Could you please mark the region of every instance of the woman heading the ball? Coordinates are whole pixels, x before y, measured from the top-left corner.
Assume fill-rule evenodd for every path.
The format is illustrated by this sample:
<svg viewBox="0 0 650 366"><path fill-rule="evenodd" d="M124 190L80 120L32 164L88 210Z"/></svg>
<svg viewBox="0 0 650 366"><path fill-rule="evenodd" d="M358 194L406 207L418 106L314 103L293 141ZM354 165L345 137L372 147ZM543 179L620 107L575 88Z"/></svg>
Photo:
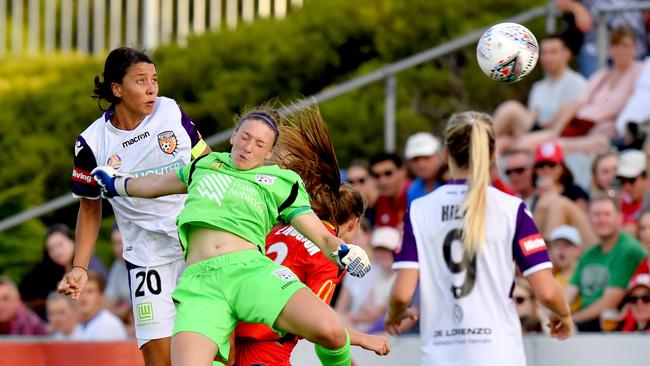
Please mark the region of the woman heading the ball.
<svg viewBox="0 0 650 366"><path fill-rule="evenodd" d="M238 120L230 139L231 153L211 153L174 172L137 178L119 176L109 167L95 168L93 175L107 196L155 197L172 194L188 193L184 208L177 219L179 237L185 250L187 266L173 295L177 312L172 341L172 364L177 365L210 365L213 359L227 360L230 347L228 338L239 321L266 324L278 332L295 334L316 343L316 352L323 365L350 365L350 337L334 312L312 292L288 269L275 263L264 255L266 235L279 220L289 223L322 250L329 259L355 276L363 276L371 269L367 255L359 246L345 243L326 229L311 208L308 194L301 179L295 172L267 163L273 156L282 123L281 117L274 109L264 106L247 112Z"/></svg>

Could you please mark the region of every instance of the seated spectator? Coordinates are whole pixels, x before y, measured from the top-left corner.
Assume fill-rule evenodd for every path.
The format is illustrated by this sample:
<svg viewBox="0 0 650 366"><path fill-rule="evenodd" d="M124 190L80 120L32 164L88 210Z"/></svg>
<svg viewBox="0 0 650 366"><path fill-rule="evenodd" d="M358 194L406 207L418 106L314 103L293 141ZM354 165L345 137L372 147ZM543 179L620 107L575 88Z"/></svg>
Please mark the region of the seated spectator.
<svg viewBox="0 0 650 366"><path fill-rule="evenodd" d="M65 295L54 292L46 298L46 309L49 322L49 332L53 340L81 340L80 316L78 304Z"/></svg>
<svg viewBox="0 0 650 366"><path fill-rule="evenodd" d="M650 332L650 274L646 273L636 274L631 280L628 286L626 296L627 312L622 327L619 329L624 332Z"/></svg>
<svg viewBox="0 0 650 366"><path fill-rule="evenodd" d="M121 232L115 223L111 233L112 247L115 259L110 269L105 292L106 308L123 321L127 322L131 313L131 302L129 286L129 277L125 262L122 256L123 246Z"/></svg>
<svg viewBox="0 0 650 366"><path fill-rule="evenodd" d="M580 187L574 184L573 175L564 162L564 153L562 147L556 142L551 140L543 143L538 146L535 151L534 173L533 177L536 187L540 193L551 191L556 192L566 197L577 204L586 211L589 195Z"/></svg>
<svg viewBox="0 0 650 366"><path fill-rule="evenodd" d="M370 171L372 176L376 179L379 195L376 205L374 227L388 226L400 228L407 208L407 200L406 193L411 182L407 175L402 160L397 154L393 153L382 152L374 155L370 160Z"/></svg>
<svg viewBox="0 0 650 366"><path fill-rule="evenodd" d="M650 253L650 209L646 208L639 215L638 223L637 228L637 238L640 242L646 249L647 252ZM635 274L646 273L650 273L650 257L643 260L639 265L636 270Z"/></svg>
<svg viewBox="0 0 650 366"><path fill-rule="evenodd" d="M613 150L611 150L598 154L593 160L591 169L592 175L591 194L604 194L613 195L617 193L614 188L615 180L619 162L619 155L617 151Z"/></svg>
<svg viewBox="0 0 650 366"><path fill-rule="evenodd" d="M429 193L442 184L439 178L440 169L442 162L442 157L440 151L441 142L435 136L427 132L420 132L412 135L407 139L404 154L408 166L415 177L407 191L407 207L412 201Z"/></svg>
<svg viewBox="0 0 650 366"><path fill-rule="evenodd" d="M650 103L647 102L650 100L650 58L645 58L643 69L637 81L633 92L616 120L616 126L619 136L624 137L624 145L640 149L639 142L643 142L644 137L647 137L648 128L650 123Z"/></svg>
<svg viewBox="0 0 650 366"><path fill-rule="evenodd" d="M500 152L506 150L520 135L526 132L544 129L556 119L559 112L578 101L586 88L587 83L584 77L570 68L569 63L571 56L571 52L562 38L556 35L545 36L540 45L540 63L544 73L544 78L534 83L529 95L527 107L514 100L506 101L497 108L494 113L494 130Z"/></svg>
<svg viewBox="0 0 650 366"><path fill-rule="evenodd" d="M521 324L523 333L535 333L542 332L542 324L538 315L538 305L533 291L528 282L518 276L515 281L512 296Z"/></svg>
<svg viewBox="0 0 650 366"><path fill-rule="evenodd" d="M617 171L617 178L621 188L621 212L623 225L627 232L633 235L637 232L636 227L638 219L638 215L641 209L644 195L648 188L648 181L646 177L646 157L645 153L639 150L625 150L620 155L620 161Z"/></svg>
<svg viewBox="0 0 650 366"><path fill-rule="evenodd" d="M364 214L370 225L370 227L374 227L375 212L375 208L379 193L375 178L371 175L367 162L363 160L354 160L348 168L346 172L347 177L347 181L363 195L366 206L365 214Z"/></svg>
<svg viewBox="0 0 650 366"><path fill-rule="evenodd" d="M74 255L75 245L75 241L69 228L63 224L56 224L49 227L45 233L43 254L41 262L37 263L32 269L24 278L20 285L20 291L24 300L26 305L36 312L43 319L45 319L45 300L50 292L55 292L57 288L58 282L62 279L64 274L71 269ZM98 272L105 278L107 274L106 269L100 259L93 254L90 261L89 269Z"/></svg>
<svg viewBox="0 0 650 366"><path fill-rule="evenodd" d="M548 236L549 249L549 253L553 266L553 271L554 277L563 290L567 288L572 277L580 254L580 249L582 246L582 240L580 234L577 229L569 225L562 225L553 229ZM573 311L579 309L579 298L570 305Z"/></svg>
<svg viewBox="0 0 650 366"><path fill-rule="evenodd" d="M615 121L632 93L634 85L644 64L634 60L635 49L633 37L628 28L620 28L613 31L611 35L609 52L612 59L612 67L601 70L594 74L589 80L587 89L580 101L565 109L545 130L533 132L523 135L518 139L516 146L523 148L533 148L545 141L555 138L567 153L581 152L589 154L607 149L610 145L610 140L616 136Z"/></svg>
<svg viewBox="0 0 650 366"><path fill-rule="evenodd" d="M589 207L589 219L600 242L584 251L579 260L570 284L566 290L566 299L571 304L579 295L582 300L581 308L572 315L580 331L600 331L600 324L599 317L603 311L617 308L625 296L625 290L628 283L638 265L646 255L645 249L633 237L621 230L621 220L618 202L612 197L604 195L593 197Z"/></svg>
<svg viewBox="0 0 650 366"><path fill-rule="evenodd" d="M88 280L84 289L79 298L79 306L81 317L81 330L78 337L82 340L91 341L123 340L127 339L127 333L124 325L120 319L104 308L104 297L105 281L101 276L94 272L88 272ZM152 312L151 308L142 310Z"/></svg>
<svg viewBox="0 0 650 366"><path fill-rule="evenodd" d="M504 172L508 180L516 195L524 201L530 210L534 210L534 202L537 198L533 178L533 157L531 152L527 150L520 149L516 150L508 150L503 153L504 168Z"/></svg>
<svg viewBox="0 0 650 366"><path fill-rule="evenodd" d="M4 276L0 276L0 335L26 336L43 335L47 335L45 324L42 319L22 303L18 289L14 281L9 278Z"/></svg>
<svg viewBox="0 0 650 366"><path fill-rule="evenodd" d="M366 283L370 288L370 292L357 313L351 314L347 319L354 328L362 331L371 333L383 330L383 318L388 306L388 297L392 286L396 277L396 273L392 269L394 251L399 247L400 237L400 232L396 229L392 227L379 227L373 231L370 243L373 248L373 269L379 273L376 277L373 283ZM379 323L378 327L374 326Z"/></svg>

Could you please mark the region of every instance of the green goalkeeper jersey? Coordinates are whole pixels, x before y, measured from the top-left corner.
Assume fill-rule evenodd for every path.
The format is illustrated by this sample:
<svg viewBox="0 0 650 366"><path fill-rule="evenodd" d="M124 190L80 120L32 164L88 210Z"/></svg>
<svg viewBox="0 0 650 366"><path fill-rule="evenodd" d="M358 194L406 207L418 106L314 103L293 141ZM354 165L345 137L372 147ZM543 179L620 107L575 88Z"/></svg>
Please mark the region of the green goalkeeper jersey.
<svg viewBox="0 0 650 366"><path fill-rule="evenodd" d="M258 246L265 253L265 237L280 218L289 223L295 216L313 212L310 205L309 196L300 177L293 171L281 168L276 165L264 166L248 170L241 170L234 166L230 153L220 153L214 152L197 159L177 171L178 177L187 185L188 194L184 207L177 219L179 238L187 257L189 231L192 226L209 228L232 233Z"/></svg>

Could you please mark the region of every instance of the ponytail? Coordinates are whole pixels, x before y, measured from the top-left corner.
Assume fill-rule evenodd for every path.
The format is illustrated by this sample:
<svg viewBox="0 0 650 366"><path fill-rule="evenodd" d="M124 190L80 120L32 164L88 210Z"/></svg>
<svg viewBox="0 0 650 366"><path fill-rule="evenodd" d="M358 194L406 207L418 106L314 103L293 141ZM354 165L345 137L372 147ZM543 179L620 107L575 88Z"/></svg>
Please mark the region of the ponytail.
<svg viewBox="0 0 650 366"><path fill-rule="evenodd" d="M491 118L485 114L471 111L453 115L450 119L446 134L446 143L451 157L459 168L468 168L468 191L463 208L464 215L462 241L465 250L472 259L481 248L485 239L485 226L487 206L487 192L490 181L490 165L492 161L494 150L494 135L491 123Z"/></svg>

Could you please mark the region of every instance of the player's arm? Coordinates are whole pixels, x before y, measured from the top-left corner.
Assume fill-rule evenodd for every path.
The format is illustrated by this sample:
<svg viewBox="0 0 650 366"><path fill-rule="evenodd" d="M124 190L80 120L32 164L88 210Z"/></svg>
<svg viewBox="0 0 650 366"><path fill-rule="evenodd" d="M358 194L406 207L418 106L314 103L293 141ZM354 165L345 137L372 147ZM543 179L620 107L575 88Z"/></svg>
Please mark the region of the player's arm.
<svg viewBox="0 0 650 366"><path fill-rule="evenodd" d="M388 310L385 322L386 329L389 334L399 334L401 331L401 322L407 319L417 319L417 314L414 310L409 308L413 298L417 285L419 277L419 269L405 268L403 269L398 269L395 281L391 290L388 303Z"/></svg>
<svg viewBox="0 0 650 366"><path fill-rule="evenodd" d="M179 177L176 171L171 171L165 174L153 174L137 178L131 178L127 176L121 175L111 168L106 166L102 166L94 169L91 173L95 180L102 188L102 192L105 197L126 196L149 198L153 198L167 195L187 193L187 188L185 184Z"/></svg>
<svg viewBox="0 0 650 366"><path fill-rule="evenodd" d="M366 350L372 351L376 354L381 356L386 355L391 351L391 345L387 337L383 336L371 335L367 334L348 328L347 330L350 337L350 344L352 345L361 347Z"/></svg>
<svg viewBox="0 0 650 366"><path fill-rule="evenodd" d="M579 294L579 288L575 285L571 284L567 285L567 286L564 291L565 299L566 299L568 304L573 304L576 300Z"/></svg>
<svg viewBox="0 0 650 366"><path fill-rule="evenodd" d="M616 308L625 297L625 290L617 287L606 287L602 297L598 300L587 307L576 312L573 316L574 322L581 322L593 319L598 319L601 313L606 310Z"/></svg>
<svg viewBox="0 0 650 366"><path fill-rule="evenodd" d="M549 326L551 329L551 335L560 339L564 339L570 336L573 330L573 321L571 317L571 312L568 304L564 297L562 290L557 282L553 277L550 269L542 269L531 274L526 277L532 288L536 298L548 309L552 311L551 322Z"/></svg>

